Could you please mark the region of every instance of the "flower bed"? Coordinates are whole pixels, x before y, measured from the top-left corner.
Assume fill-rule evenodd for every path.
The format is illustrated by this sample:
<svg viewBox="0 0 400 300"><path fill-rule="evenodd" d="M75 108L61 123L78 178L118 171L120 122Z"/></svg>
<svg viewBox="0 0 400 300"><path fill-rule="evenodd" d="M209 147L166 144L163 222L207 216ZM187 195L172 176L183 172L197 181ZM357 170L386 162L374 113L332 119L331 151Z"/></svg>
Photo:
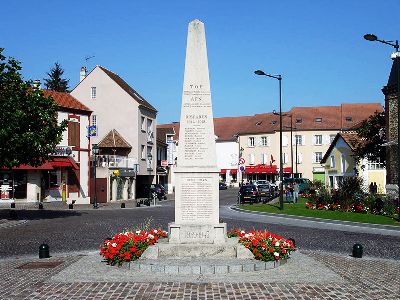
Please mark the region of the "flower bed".
<svg viewBox="0 0 400 300"><path fill-rule="evenodd" d="M256 259L264 261L272 261L284 259L287 259L292 251L295 251L295 247L293 241L285 239L278 235L271 233L267 231L257 231L253 230L246 232L235 228L228 232L228 237L239 237L239 243L243 244L247 248L251 251Z"/></svg>
<svg viewBox="0 0 400 300"><path fill-rule="evenodd" d="M118 264L120 266L125 262L129 262L138 259L147 248L151 245L155 244L159 238L163 238L167 237L167 232L159 229L153 229L150 231L138 231L134 232L128 231L116 234L112 239L106 239L103 244L100 251L100 255L104 257L107 262L107 264L114 265Z"/></svg>

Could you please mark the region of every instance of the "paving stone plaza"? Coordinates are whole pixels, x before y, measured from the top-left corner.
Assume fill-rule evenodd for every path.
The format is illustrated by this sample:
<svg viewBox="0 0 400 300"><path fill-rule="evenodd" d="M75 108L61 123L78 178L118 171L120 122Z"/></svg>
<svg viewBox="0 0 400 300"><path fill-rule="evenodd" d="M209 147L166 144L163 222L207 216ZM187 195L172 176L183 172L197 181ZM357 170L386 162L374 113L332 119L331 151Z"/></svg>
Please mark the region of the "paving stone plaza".
<svg viewBox="0 0 400 300"><path fill-rule="evenodd" d="M176 276L160 275L150 272L136 272L122 268L108 266L101 262L101 257L96 253L52 257L44 260L33 258L2 260L0 264L0 275L3 279L0 283L1 299L398 299L400 291L398 280L400 261L365 257L358 259L348 256L319 252L303 251L299 250L287 263L274 270L256 271L250 274L242 274L238 276L202 276L196 275ZM48 268L37 268L44 262L63 262L60 264L47 264ZM40 262L36 266L33 262Z"/></svg>

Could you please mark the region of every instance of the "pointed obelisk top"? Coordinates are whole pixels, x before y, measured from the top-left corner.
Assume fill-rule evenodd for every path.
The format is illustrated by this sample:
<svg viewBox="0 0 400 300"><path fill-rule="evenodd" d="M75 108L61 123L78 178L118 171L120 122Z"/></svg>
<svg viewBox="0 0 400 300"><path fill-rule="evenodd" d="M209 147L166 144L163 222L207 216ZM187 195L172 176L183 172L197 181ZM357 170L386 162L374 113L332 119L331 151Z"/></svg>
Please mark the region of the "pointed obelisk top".
<svg viewBox="0 0 400 300"><path fill-rule="evenodd" d="M204 169L201 171L214 171L217 169L215 140L213 118L211 97L209 75L206 42L204 24L198 20L194 20L189 23L188 30L186 56L182 100L180 127L180 139L179 143L177 164L178 168L187 167Z"/></svg>

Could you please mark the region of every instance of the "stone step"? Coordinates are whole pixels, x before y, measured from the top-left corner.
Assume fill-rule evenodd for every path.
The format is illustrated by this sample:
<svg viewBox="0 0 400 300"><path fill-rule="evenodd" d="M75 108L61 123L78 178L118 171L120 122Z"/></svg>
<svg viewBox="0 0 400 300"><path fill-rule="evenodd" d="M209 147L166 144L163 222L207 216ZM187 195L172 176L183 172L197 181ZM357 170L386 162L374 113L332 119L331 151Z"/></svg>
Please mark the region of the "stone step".
<svg viewBox="0 0 400 300"><path fill-rule="evenodd" d="M140 259L136 261L124 264L122 267L132 270L145 272L172 274L221 274L236 273L251 272L267 270L276 268L286 263L286 260L265 262L253 259L192 259L164 259L160 260L156 259L152 260L148 259Z"/></svg>

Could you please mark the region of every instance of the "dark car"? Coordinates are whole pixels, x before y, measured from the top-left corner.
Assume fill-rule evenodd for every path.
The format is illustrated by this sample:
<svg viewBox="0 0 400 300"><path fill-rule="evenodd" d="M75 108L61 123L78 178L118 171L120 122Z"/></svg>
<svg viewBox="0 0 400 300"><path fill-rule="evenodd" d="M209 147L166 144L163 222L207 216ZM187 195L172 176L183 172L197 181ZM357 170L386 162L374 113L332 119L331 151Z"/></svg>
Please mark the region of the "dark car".
<svg viewBox="0 0 400 300"><path fill-rule="evenodd" d="M223 182L219 182L219 190L226 190L227 188L227 184Z"/></svg>
<svg viewBox="0 0 400 300"><path fill-rule="evenodd" d="M239 204L242 204L246 202L250 202L250 204L252 204L259 201L258 193L257 189L255 185L242 185L238 193L238 200Z"/></svg>
<svg viewBox="0 0 400 300"><path fill-rule="evenodd" d="M158 184L153 184L149 185L146 185L144 189L146 197L151 198L153 198L155 193L156 196L160 201L164 199L165 201L167 198L166 191L164 187L162 185Z"/></svg>
<svg viewBox="0 0 400 300"><path fill-rule="evenodd" d="M267 183L268 184L260 184L257 186L258 194L259 198L263 200L263 203L266 203L269 199L273 197L275 193L274 194L274 189L271 185Z"/></svg>

